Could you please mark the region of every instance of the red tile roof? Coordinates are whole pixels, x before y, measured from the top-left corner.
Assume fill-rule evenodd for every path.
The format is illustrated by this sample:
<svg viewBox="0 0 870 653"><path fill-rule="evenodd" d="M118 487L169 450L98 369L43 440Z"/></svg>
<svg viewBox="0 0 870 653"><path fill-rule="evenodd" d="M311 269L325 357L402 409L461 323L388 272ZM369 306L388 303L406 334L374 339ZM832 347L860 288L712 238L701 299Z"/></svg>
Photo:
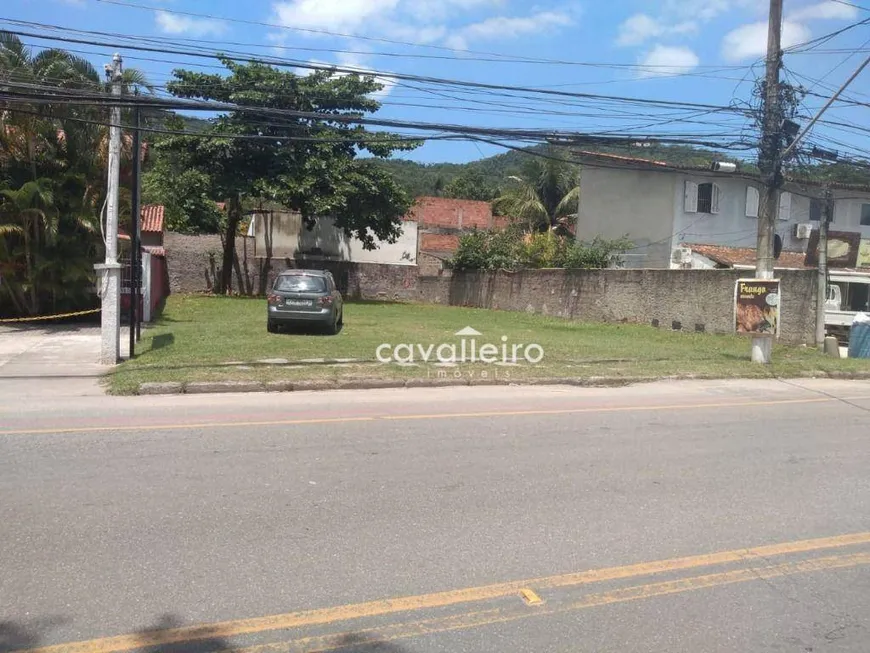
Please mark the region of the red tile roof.
<svg viewBox="0 0 870 653"><path fill-rule="evenodd" d="M145 205L141 207L141 232L162 233L164 229L164 205Z"/></svg>
<svg viewBox="0 0 870 653"><path fill-rule="evenodd" d="M165 252L165 248L161 246L142 246L142 250L156 256L165 258L166 254Z"/></svg>
<svg viewBox="0 0 870 653"><path fill-rule="evenodd" d="M694 252L722 265L730 266L741 265L755 265L756 259L756 250L752 248L731 247L703 244L682 243L682 246L689 248ZM802 252L791 252L783 251L775 263L775 268L805 268L804 260L806 255Z"/></svg>

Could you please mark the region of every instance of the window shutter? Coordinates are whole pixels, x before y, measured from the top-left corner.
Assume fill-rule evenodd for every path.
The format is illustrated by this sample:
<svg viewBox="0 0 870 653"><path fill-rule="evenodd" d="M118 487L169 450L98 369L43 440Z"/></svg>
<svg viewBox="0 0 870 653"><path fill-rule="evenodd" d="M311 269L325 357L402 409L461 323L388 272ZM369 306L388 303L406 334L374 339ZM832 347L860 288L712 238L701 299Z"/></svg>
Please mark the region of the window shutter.
<svg viewBox="0 0 870 653"><path fill-rule="evenodd" d="M753 186L747 186L746 193L746 206L745 213L746 217L758 218L760 195L758 189Z"/></svg>
<svg viewBox="0 0 870 653"><path fill-rule="evenodd" d="M717 184L713 183L712 185L711 200L711 214L718 214L719 212L720 188Z"/></svg>
<svg viewBox="0 0 870 653"><path fill-rule="evenodd" d="M687 213L697 213L698 199L698 184L690 181L685 181L684 210Z"/></svg>
<svg viewBox="0 0 870 653"><path fill-rule="evenodd" d="M779 205L779 220L785 221L790 219L791 215L791 205L792 195L788 192L783 192L780 194Z"/></svg>

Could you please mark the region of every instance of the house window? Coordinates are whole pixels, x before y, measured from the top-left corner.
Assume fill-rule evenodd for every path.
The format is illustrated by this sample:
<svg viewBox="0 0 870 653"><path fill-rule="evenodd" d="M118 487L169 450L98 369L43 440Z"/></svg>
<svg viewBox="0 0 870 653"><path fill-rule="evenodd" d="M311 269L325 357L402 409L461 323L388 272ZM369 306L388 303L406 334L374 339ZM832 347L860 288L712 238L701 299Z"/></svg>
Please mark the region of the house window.
<svg viewBox="0 0 870 653"><path fill-rule="evenodd" d="M792 194L788 192L781 192L779 200L779 205L778 216L779 220L786 221L791 218L791 214Z"/></svg>
<svg viewBox="0 0 870 653"><path fill-rule="evenodd" d="M817 222L821 221L822 213L822 209L823 203L821 199L812 198L810 200L809 215L809 219L812 221Z"/></svg>
<svg viewBox="0 0 870 653"><path fill-rule="evenodd" d="M698 191L697 212L702 213L712 213L713 187L713 183L703 183L698 185Z"/></svg>
<svg viewBox="0 0 870 653"><path fill-rule="evenodd" d="M721 192L719 186L714 183L703 183L699 184L691 181L685 181L684 208L685 212L690 213L702 213L719 214L719 200Z"/></svg>
<svg viewBox="0 0 870 653"><path fill-rule="evenodd" d="M861 217L860 222L861 226L870 226L870 204L861 204Z"/></svg>
<svg viewBox="0 0 870 653"><path fill-rule="evenodd" d="M746 193L746 205L745 214L747 217L756 218L758 217L760 198L758 189L752 186L747 186Z"/></svg>

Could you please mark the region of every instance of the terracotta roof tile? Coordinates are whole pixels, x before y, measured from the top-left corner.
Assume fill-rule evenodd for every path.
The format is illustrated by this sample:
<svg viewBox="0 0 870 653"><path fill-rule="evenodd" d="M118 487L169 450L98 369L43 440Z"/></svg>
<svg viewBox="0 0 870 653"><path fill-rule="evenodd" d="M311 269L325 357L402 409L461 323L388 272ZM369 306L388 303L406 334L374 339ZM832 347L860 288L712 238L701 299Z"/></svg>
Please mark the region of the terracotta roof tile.
<svg viewBox="0 0 870 653"><path fill-rule="evenodd" d="M162 233L164 228L164 205L145 205L141 207L141 232Z"/></svg>
<svg viewBox="0 0 870 653"><path fill-rule="evenodd" d="M165 248L161 246L143 246L142 250L156 256L165 258L166 255Z"/></svg>
<svg viewBox="0 0 870 653"><path fill-rule="evenodd" d="M756 250L752 248L743 248L701 244L683 243L682 246L689 248L693 251L717 263L728 266L741 265L755 265L756 259ZM791 252L783 251L780 256L775 262L775 268L805 268L805 254L801 252Z"/></svg>

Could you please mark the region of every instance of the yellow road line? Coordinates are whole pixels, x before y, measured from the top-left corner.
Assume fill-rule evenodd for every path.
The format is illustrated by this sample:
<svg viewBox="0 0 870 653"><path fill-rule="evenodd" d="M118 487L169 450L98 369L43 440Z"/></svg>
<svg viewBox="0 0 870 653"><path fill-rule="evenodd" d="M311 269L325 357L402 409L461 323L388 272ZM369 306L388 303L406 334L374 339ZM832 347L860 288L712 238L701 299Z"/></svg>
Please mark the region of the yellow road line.
<svg viewBox="0 0 870 653"><path fill-rule="evenodd" d="M497 609L473 612L413 622L400 623L374 628L302 638L284 642L232 649L236 653L296 653L333 650L355 644L362 645L367 642L371 645L430 634L435 634L544 616L716 587L762 579L767 580L788 575L846 568L870 564L870 552L843 556L835 556L773 566L738 570L642 585L587 595L578 601L565 605L543 606L534 610L518 609Z"/></svg>
<svg viewBox="0 0 870 653"><path fill-rule="evenodd" d="M0 436L19 435L64 434L109 432L147 431L269 426L286 426L315 424L346 423L385 420L390 421L450 419L559 415L571 414L690 410L720 408L766 407L784 405L828 403L841 401L831 397L815 397L803 399L659 405L605 406L579 408L474 412L397 415L354 416L342 417L254 421L181 423L167 424L67 427L13 430L0 430ZM850 400L860 400L868 397L851 397Z"/></svg>
<svg viewBox="0 0 870 653"><path fill-rule="evenodd" d="M525 589L520 590L520 594L526 604L533 606L540 605L544 602L539 595L533 590L528 588L523 588Z"/></svg>
<svg viewBox="0 0 870 653"><path fill-rule="evenodd" d="M816 551L846 546L870 543L870 531L830 537L775 544L587 571L414 596L408 596L326 608L301 611L275 615L117 636L32 649L29 653L110 653L212 638L224 638L248 634L327 624L361 618L379 616L424 609L437 608L510 596L525 588L542 589L583 585L605 581L742 561L755 558Z"/></svg>

